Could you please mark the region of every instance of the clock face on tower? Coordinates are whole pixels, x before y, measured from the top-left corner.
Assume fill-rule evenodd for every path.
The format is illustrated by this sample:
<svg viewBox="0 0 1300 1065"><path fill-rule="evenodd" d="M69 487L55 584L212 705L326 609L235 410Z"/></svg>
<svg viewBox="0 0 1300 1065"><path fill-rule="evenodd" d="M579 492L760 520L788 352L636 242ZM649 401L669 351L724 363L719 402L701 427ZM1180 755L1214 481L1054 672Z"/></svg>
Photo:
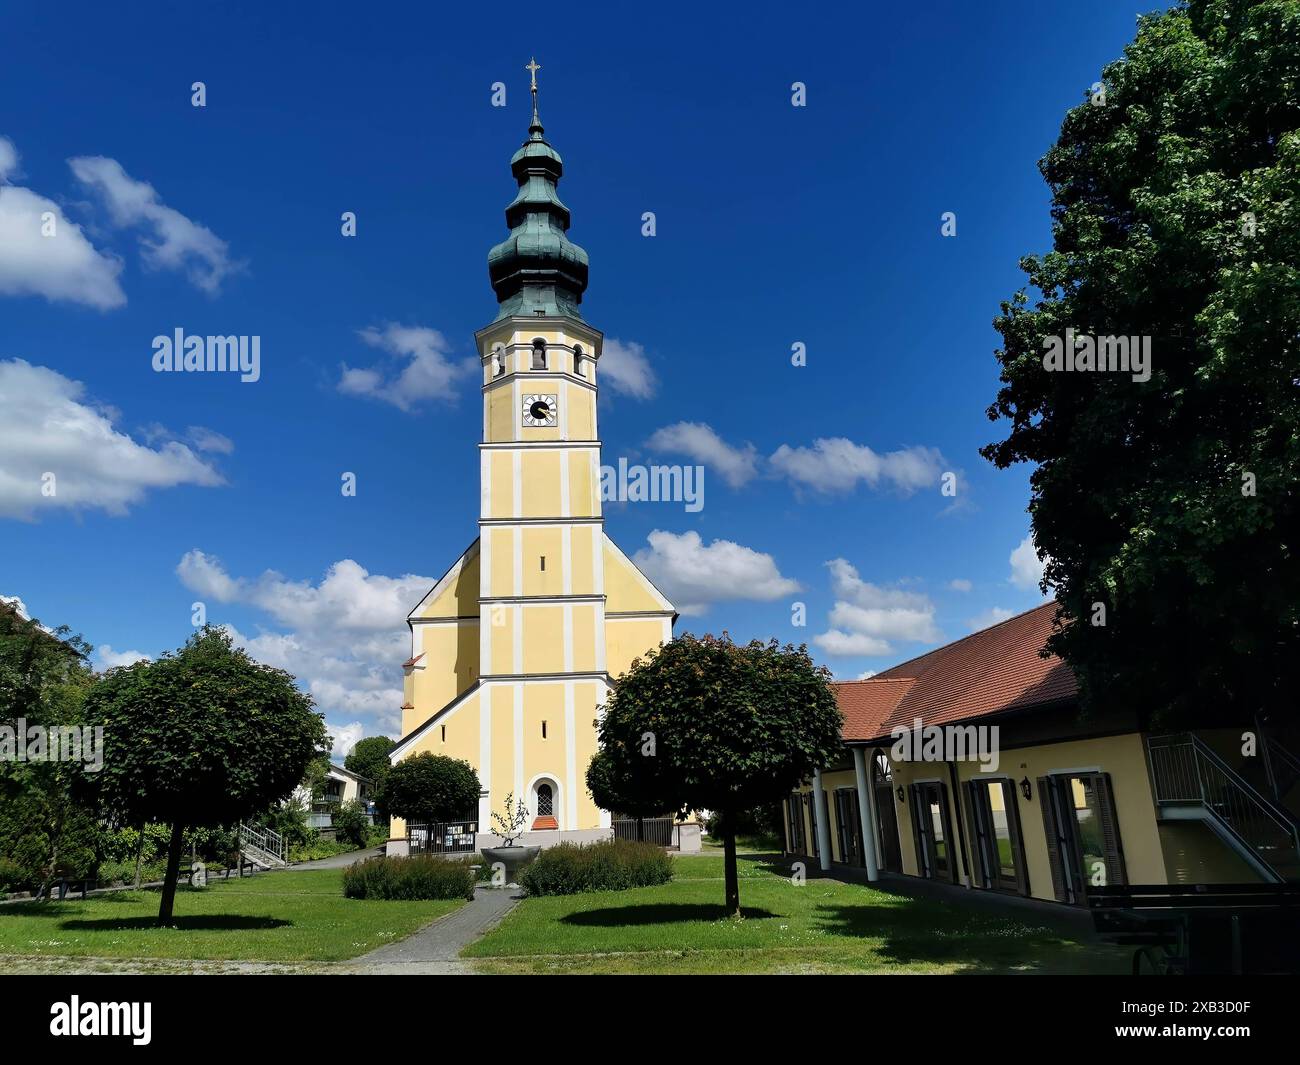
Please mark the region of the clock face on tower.
<svg viewBox="0 0 1300 1065"><path fill-rule="evenodd" d="M553 394L534 394L524 396L522 402L522 425L532 427L553 426L557 425L557 397Z"/></svg>

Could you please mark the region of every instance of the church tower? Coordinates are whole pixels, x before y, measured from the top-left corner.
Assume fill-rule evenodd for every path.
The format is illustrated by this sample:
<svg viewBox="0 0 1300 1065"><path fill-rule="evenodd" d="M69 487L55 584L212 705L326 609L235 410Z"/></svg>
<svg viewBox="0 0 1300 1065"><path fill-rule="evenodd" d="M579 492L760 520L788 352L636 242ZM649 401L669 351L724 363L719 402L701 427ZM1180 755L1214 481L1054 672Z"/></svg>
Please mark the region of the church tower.
<svg viewBox="0 0 1300 1065"><path fill-rule="evenodd" d="M671 639L675 609L604 533L600 493L601 448L596 417L603 334L583 320L579 307L588 282L588 254L567 237L571 216L556 190L564 169L560 156L545 138L537 107L536 62L529 62L533 108L528 137L510 161L518 192L505 211L509 235L488 253L489 277L500 307L493 322L475 334L482 367L483 430L479 447L480 505L478 538L409 615L413 654L405 666L403 737L392 753L392 762L426 751L464 759L476 768L483 790L477 812L479 833L491 831L490 812L503 812L508 793L529 809L529 842L595 838L607 834L610 813L598 809L585 789L585 770L596 749L596 722L610 681L647 650ZM404 825L394 820L393 838L405 837Z"/></svg>

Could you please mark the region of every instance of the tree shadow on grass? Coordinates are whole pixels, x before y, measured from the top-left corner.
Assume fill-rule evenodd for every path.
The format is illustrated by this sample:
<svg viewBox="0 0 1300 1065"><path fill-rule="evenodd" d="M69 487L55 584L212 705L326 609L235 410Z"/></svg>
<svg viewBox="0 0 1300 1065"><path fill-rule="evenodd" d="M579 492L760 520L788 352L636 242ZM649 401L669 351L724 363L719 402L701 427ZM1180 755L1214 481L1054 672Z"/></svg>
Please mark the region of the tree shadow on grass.
<svg viewBox="0 0 1300 1065"><path fill-rule="evenodd" d="M576 912L560 918L560 923L588 927L640 926L694 922L711 922L727 918L725 907L719 904L660 903L598 909ZM747 919L764 919L779 916L766 909L742 907L742 916Z"/></svg>
<svg viewBox="0 0 1300 1065"><path fill-rule="evenodd" d="M1117 950L1096 942L1063 938L1057 930L1028 919L1011 918L947 907L921 905L825 904L817 907L814 920L827 934L881 940L877 953L881 960L902 965L929 964L955 966L964 974L1008 973L1125 972L1127 964Z"/></svg>
<svg viewBox="0 0 1300 1065"><path fill-rule="evenodd" d="M236 915L196 915L174 917L170 927L183 931L243 931L276 929L293 926L292 921L267 917ZM75 919L60 922L59 928L70 931L146 931L158 928L156 916L131 918Z"/></svg>

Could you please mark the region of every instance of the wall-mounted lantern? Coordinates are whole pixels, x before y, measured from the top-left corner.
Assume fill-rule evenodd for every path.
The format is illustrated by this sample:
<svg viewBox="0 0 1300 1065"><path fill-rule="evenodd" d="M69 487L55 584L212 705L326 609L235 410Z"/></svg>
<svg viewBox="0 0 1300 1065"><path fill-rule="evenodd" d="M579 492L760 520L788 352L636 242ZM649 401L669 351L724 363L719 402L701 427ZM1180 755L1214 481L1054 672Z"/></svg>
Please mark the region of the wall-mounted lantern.
<svg viewBox="0 0 1300 1065"><path fill-rule="evenodd" d="M901 784L897 789L896 793L899 804L905 802L905 792L904 788Z"/></svg>
<svg viewBox="0 0 1300 1065"><path fill-rule="evenodd" d="M1032 799L1032 793L1031 784L1029 778L1026 776L1020 783L1020 789L1023 796L1027 801Z"/></svg>

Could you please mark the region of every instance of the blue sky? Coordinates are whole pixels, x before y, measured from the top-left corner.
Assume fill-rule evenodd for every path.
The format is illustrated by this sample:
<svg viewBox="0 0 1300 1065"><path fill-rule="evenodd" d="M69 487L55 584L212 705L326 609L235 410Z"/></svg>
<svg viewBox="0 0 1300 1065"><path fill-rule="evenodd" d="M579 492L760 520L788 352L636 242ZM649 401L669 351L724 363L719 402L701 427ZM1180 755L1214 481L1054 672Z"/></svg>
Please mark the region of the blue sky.
<svg viewBox="0 0 1300 1065"><path fill-rule="evenodd" d="M600 404L604 460L704 462L707 500L699 514L662 502L609 507L607 531L692 610L682 629L807 641L842 678L880 669L1042 601L1026 551L1027 470L996 472L976 452L1000 432L983 414L996 389L996 307L1022 284L1017 258L1049 246L1048 192L1035 167L1071 108L1132 36L1139 7L1130 2L880 5L832 15L814 5L562 6L538 29L530 6L314 5L310 14L268 14L260 4L132 5L127 17L95 4L9 3L0 45L0 586L48 624L68 623L101 648L100 665L176 647L188 636L195 600L262 657L292 669L313 692L341 742L397 727L406 611L476 535L480 411L472 333L496 316L485 254L505 233L503 210L515 192L507 161L527 132L527 58L537 55L546 136L566 160L561 192L593 266L583 314L611 340ZM261 380L152 371L152 339L180 327L188 333L261 336ZM35 237L30 223L48 210L57 220L54 240ZM958 473L957 500L940 495L941 472ZM357 213L357 237L340 234L342 212ZM491 106L492 83L507 84L507 107ZM340 494L342 472L357 474L356 497ZM806 603L807 626L791 626L792 602ZM807 84L807 106L790 105L794 81ZM807 344L807 366L791 366L792 343ZM193 82L206 83L206 107L191 106ZM957 236L940 235L945 211L956 213ZM657 235L641 236L645 211L656 213ZM56 473L54 497L40 495L43 473Z"/></svg>

